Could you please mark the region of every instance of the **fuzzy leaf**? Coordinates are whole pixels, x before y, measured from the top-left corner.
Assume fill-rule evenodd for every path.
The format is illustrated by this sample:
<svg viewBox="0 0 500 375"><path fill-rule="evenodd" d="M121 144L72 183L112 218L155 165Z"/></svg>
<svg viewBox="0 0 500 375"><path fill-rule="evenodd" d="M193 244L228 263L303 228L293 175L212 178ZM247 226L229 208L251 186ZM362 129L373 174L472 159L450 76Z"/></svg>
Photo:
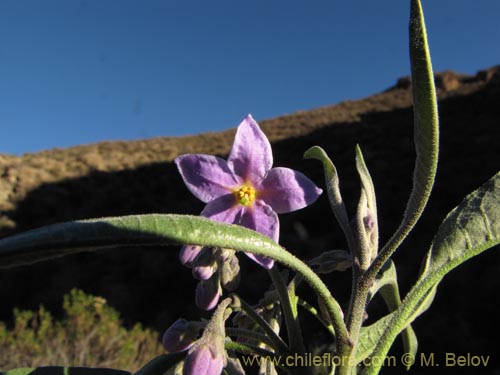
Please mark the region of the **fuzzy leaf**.
<svg viewBox="0 0 500 375"><path fill-rule="evenodd" d="M158 214L149 214L86 220L62 223L40 228L0 240L0 268L8 268L33 263L79 252L121 247L142 246L161 246L173 244L191 244L248 250L260 255L271 251L284 256L285 250L269 238L251 230L239 226L219 223L197 216Z"/></svg>
<svg viewBox="0 0 500 375"><path fill-rule="evenodd" d="M375 348L380 338L384 332L388 325L393 314L389 314L380 319L371 325L362 327L360 332L359 341L356 349L355 362L358 363L369 357Z"/></svg>
<svg viewBox="0 0 500 375"><path fill-rule="evenodd" d="M370 174L366 165L359 144L356 147L356 166L361 182L361 196L358 206L356 218L357 224L357 235L359 250L360 265L362 269L367 269L377 254L378 250L378 224L376 200L374 185ZM372 226L371 228L366 228L365 220L368 218Z"/></svg>
<svg viewBox="0 0 500 375"><path fill-rule="evenodd" d="M325 182L330 204L334 214L341 227L348 242L349 248L353 254L355 244L354 239L347 213L340 191L340 185L337 171L333 163L324 150L318 146L313 146L304 153L304 158L309 159L315 159L322 162L325 176Z"/></svg>
<svg viewBox="0 0 500 375"><path fill-rule="evenodd" d="M365 162L360 146L356 144L356 166L361 182L362 188L366 193L367 200L367 204L376 220L377 215L376 198L374 185L370 174Z"/></svg>
<svg viewBox="0 0 500 375"><path fill-rule="evenodd" d="M426 258L421 275L415 286L409 292L398 309L393 315L374 352L378 356L385 356L398 333L416 318L415 311L421 311L422 303L426 301L426 297L432 296L438 284L446 274L467 260L487 250L500 243L500 172L495 175L480 188L467 196L462 203L450 212L439 228ZM374 366L366 370L366 374L376 374L379 366Z"/></svg>
<svg viewBox="0 0 500 375"><path fill-rule="evenodd" d="M334 299L323 281L303 262L268 237L241 226L215 222L205 218L196 216L167 214L149 214L76 221L52 225L0 240L0 269L33 263L84 251L92 251L120 247L147 246L163 246L171 244L186 244L233 249L271 258L302 275L304 279L324 302L339 337L347 338L347 330L342 318L342 311L338 302Z"/></svg>
<svg viewBox="0 0 500 375"><path fill-rule="evenodd" d="M355 358L357 363L361 362L373 353L383 335L392 322L396 314L396 310L370 325L362 327L360 333L360 339L358 344ZM433 288L425 295L417 306L412 315L411 321L427 310L430 306L434 298L435 292L435 288ZM413 329L412 329L407 333L410 346L405 348L405 352L415 355L416 353L418 342L413 343L413 340L416 339Z"/></svg>
<svg viewBox="0 0 500 375"><path fill-rule="evenodd" d="M437 170L439 143L439 127L437 103L433 72L427 40L426 29L421 5L419 0L411 0L411 9L409 30L410 34L410 56L413 100L414 124L414 138L416 154L416 161L413 176L413 187L408 201L403 219L396 231L380 251L380 256L376 263L381 266L399 246L412 229L420 217L428 201L434 182Z"/></svg>
<svg viewBox="0 0 500 375"><path fill-rule="evenodd" d="M384 300L390 313L394 311L400 306L401 302L397 278L396 267L391 259L384 267L379 274L374 284L370 290L370 300L378 291ZM418 348L418 341L415 333L410 324L401 332L401 338L403 342L404 351L415 358ZM407 365L407 369L408 371L412 365Z"/></svg>
<svg viewBox="0 0 500 375"><path fill-rule="evenodd" d="M500 242L500 171L479 189L467 196L465 200L448 215L441 225L434 239L420 279L429 279L434 284L438 283L446 273L468 259L492 247Z"/></svg>

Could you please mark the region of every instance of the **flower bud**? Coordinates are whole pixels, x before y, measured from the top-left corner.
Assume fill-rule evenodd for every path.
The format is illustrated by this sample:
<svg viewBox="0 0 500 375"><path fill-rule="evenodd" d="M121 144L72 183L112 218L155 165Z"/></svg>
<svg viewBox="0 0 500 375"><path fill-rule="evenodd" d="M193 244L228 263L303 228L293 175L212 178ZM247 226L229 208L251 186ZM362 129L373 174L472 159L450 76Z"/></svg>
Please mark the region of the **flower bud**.
<svg viewBox="0 0 500 375"><path fill-rule="evenodd" d="M164 347L168 352L173 353L180 352L189 349L193 345L197 338L199 333L199 327L189 322L184 319L178 319L166 330L164 334L162 339L162 343Z"/></svg>
<svg viewBox="0 0 500 375"><path fill-rule="evenodd" d="M225 360L225 355L224 351L220 352L218 345L211 345L200 340L200 344L195 346L190 349L184 362L183 375L221 375Z"/></svg>
<svg viewBox="0 0 500 375"><path fill-rule="evenodd" d="M193 277L197 279L198 280L204 281L209 279L214 273L216 268L215 265L213 266L203 266L193 267L192 272Z"/></svg>
<svg viewBox="0 0 500 375"><path fill-rule="evenodd" d="M202 336L190 349L184 361L183 375L220 375L227 362L227 356L224 345L225 339L225 321L231 313L231 309L227 309L232 300L226 297L219 305L213 314L204 331Z"/></svg>
<svg viewBox="0 0 500 375"><path fill-rule="evenodd" d="M221 295L222 295L222 290L220 286L220 278L218 273L215 273L212 277L207 280L203 280L198 283L195 294L195 299L196 305L200 308L208 311L214 308L217 304Z"/></svg>
<svg viewBox="0 0 500 375"><path fill-rule="evenodd" d="M366 232L369 233L375 228L375 221L370 211L368 210L367 214L363 218L363 222L365 229Z"/></svg>
<svg viewBox="0 0 500 375"><path fill-rule="evenodd" d="M181 250L179 256L179 258L182 264L187 267L190 268L193 266L193 262L201 251L203 247L199 246L190 245L186 245L181 248Z"/></svg>
<svg viewBox="0 0 500 375"><path fill-rule="evenodd" d="M213 275L217 268L217 264L216 257L212 248L204 247L198 254L195 259L191 262L193 267L192 273L195 278L199 280L207 280Z"/></svg>

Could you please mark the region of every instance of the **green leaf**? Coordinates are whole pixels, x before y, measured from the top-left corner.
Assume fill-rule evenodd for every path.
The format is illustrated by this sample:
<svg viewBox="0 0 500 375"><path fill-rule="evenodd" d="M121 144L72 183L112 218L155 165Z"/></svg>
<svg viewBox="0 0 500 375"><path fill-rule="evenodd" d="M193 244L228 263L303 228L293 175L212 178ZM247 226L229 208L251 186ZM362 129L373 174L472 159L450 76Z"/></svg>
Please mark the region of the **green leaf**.
<svg viewBox="0 0 500 375"><path fill-rule="evenodd" d="M401 303L401 302L397 280L396 268L391 260L390 265L391 272L389 270L390 278L385 284L381 286L379 292L386 304L390 312L395 311ZM410 324L401 333L401 337L403 342L404 352L410 354L414 359L418 350L418 341L415 333ZM409 370L412 364L407 364L406 370Z"/></svg>
<svg viewBox="0 0 500 375"><path fill-rule="evenodd" d="M406 237L419 219L428 201L434 182L437 168L439 144L439 127L437 103L433 72L427 40L425 24L422 9L419 0L411 0L410 28L410 56L414 114L414 137L416 153L416 162L413 177L413 187L406 208L402 222L394 234L384 246L374 264L374 271L380 268Z"/></svg>
<svg viewBox="0 0 500 375"><path fill-rule="evenodd" d="M361 182L361 195L356 214L358 238L360 265L361 269L366 270L376 256L378 251L378 223L376 201L375 191L372 179L364 160L360 147L356 145L356 166ZM374 227L369 231L366 230L364 220L369 215L373 221Z"/></svg>
<svg viewBox="0 0 500 375"><path fill-rule="evenodd" d="M368 207L372 212L372 213L376 221L377 215L377 211L375 190L373 182L370 174L365 162L360 146L356 144L356 167L361 181L362 189L366 192L367 202Z"/></svg>
<svg viewBox="0 0 500 375"><path fill-rule="evenodd" d="M357 348L355 359L357 364L358 363L369 357L374 351L383 335L392 322L397 312L395 311L380 319L376 322L368 326L361 327L360 338ZM433 288L429 293L425 295L421 302L418 305L417 309L413 313L411 321L427 310L430 306L435 294L435 289ZM410 335L414 334L413 329L409 334ZM405 350L407 352L414 354L417 352L412 352ZM411 336L409 340L412 340Z"/></svg>
<svg viewBox="0 0 500 375"><path fill-rule="evenodd" d="M355 360L356 364L357 364L370 356L375 348L380 338L384 332L388 325L393 314L390 314L385 316L369 326L365 326L361 327L358 345L357 344L356 351Z"/></svg>
<svg viewBox="0 0 500 375"><path fill-rule="evenodd" d="M370 289L369 298L370 301L376 293L380 293L390 312L395 311L401 303L400 295L397 280L397 276L396 267L390 259L382 269L377 278L374 284ZM402 331L401 336L403 343L405 353L410 353L414 359L418 349L418 341L415 333L412 327L409 325ZM381 334L376 338L377 342L384 330L380 331L380 326L379 329L375 332ZM407 366L408 371L411 365ZM373 345L372 350L375 349ZM420 313L424 311L419 311Z"/></svg>
<svg viewBox="0 0 500 375"><path fill-rule="evenodd" d="M355 248L355 243L353 235L347 213L340 191L340 185L337 171L333 163L324 150L318 146L313 146L304 153L304 158L309 159L315 159L321 161L323 165L325 177L325 183L330 204L334 214L345 236L352 254Z"/></svg>
<svg viewBox="0 0 500 375"><path fill-rule="evenodd" d="M36 262L84 251L91 251L111 248L133 246L161 246L186 243L207 246L218 246L228 248L243 249L260 255L271 253L281 259L286 257L286 251L269 238L258 233L240 226L218 223L201 217L184 215L152 214L150 215L136 215L69 222L44 227L0 240L0 268L7 268Z"/></svg>
<svg viewBox="0 0 500 375"><path fill-rule="evenodd" d="M20 368L11 370L4 372L0 372L0 375L88 375L131 375L131 373L126 371L104 368L71 367L49 366L48 367L26 368Z"/></svg>
<svg viewBox="0 0 500 375"><path fill-rule="evenodd" d="M480 188L467 196L462 203L450 212L439 228L424 263L424 266L419 279L414 287L410 291L392 317L374 352L378 356L382 357L386 355L397 334L416 318L415 312L421 313L423 304L428 304L438 284L446 274L467 260L487 250L500 243L500 172L495 175ZM367 374L376 374L379 368L375 366L368 369Z"/></svg>
<svg viewBox="0 0 500 375"><path fill-rule="evenodd" d="M500 242L500 171L480 188L471 194L456 208L448 215L441 225L434 239L420 279L430 279L433 284L439 282L445 274L466 260L492 247Z"/></svg>
<svg viewBox="0 0 500 375"><path fill-rule="evenodd" d="M347 330L342 318L342 310L322 280L304 263L268 237L241 226L215 222L205 218L196 216L165 214L149 214L107 218L68 222L45 227L0 240L0 269L23 265L84 251L92 251L120 247L145 246L163 246L173 244L186 244L227 248L248 252L257 255L270 257L302 275L304 279L324 302L338 336L347 339Z"/></svg>
<svg viewBox="0 0 500 375"><path fill-rule="evenodd" d="M173 354L167 354L156 357L135 373L132 375L163 375L170 369L176 365L187 353L175 353Z"/></svg>

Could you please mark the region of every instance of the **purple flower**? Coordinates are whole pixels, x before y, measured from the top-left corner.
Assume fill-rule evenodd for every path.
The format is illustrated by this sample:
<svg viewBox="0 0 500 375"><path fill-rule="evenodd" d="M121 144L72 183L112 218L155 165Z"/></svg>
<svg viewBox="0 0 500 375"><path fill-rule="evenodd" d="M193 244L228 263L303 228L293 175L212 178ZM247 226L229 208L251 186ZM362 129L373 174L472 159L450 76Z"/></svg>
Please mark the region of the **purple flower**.
<svg viewBox="0 0 500 375"><path fill-rule="evenodd" d="M180 155L175 160L180 173L189 190L198 198L207 204L200 215L215 221L241 225L263 234L278 242L279 234L279 222L277 214L286 213L300 209L314 202L322 192L315 184L300 172L286 168L272 168L273 158L270 143L254 119L249 114L238 127L233 145L227 161L216 156L197 154ZM273 259L247 254L251 258L266 268L273 268ZM185 260L188 264L195 257L196 247L189 250L183 250Z"/></svg>

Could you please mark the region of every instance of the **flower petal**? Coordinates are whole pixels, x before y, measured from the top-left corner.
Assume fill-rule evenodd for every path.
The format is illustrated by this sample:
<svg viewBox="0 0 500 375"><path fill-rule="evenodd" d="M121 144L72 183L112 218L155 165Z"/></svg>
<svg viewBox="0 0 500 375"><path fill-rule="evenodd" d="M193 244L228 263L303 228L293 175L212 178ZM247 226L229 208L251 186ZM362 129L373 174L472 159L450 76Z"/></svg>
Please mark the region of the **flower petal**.
<svg viewBox="0 0 500 375"><path fill-rule="evenodd" d="M232 194L228 194L217 198L207 204L199 215L210 219L215 221L227 223L232 224L238 224L243 210L244 206L237 204L235 196Z"/></svg>
<svg viewBox="0 0 500 375"><path fill-rule="evenodd" d="M238 127L230 154L228 158L228 165L233 169L236 174L240 176L245 180L255 184L260 183L272 166L273 162L273 157L271 147L269 141L251 115L248 115L241 123Z"/></svg>
<svg viewBox="0 0 500 375"><path fill-rule="evenodd" d="M240 225L254 230L269 237L278 243L279 235L279 220L277 215L270 206L259 200L257 200L252 208L245 211L240 221ZM270 269L273 267L274 261L269 258L248 253L245 254L265 268Z"/></svg>
<svg viewBox="0 0 500 375"><path fill-rule="evenodd" d="M259 192L259 198L263 200L275 210L278 214L294 211L303 208L312 203L319 197L322 192L308 177L297 171L287 168L272 168L261 185L261 189Z"/></svg>
<svg viewBox="0 0 500 375"><path fill-rule="evenodd" d="M187 187L197 198L206 203L228 193L232 189L241 185L244 181L234 173L226 161L218 157L209 155L197 154L187 154L176 157L175 162L182 177Z"/></svg>

